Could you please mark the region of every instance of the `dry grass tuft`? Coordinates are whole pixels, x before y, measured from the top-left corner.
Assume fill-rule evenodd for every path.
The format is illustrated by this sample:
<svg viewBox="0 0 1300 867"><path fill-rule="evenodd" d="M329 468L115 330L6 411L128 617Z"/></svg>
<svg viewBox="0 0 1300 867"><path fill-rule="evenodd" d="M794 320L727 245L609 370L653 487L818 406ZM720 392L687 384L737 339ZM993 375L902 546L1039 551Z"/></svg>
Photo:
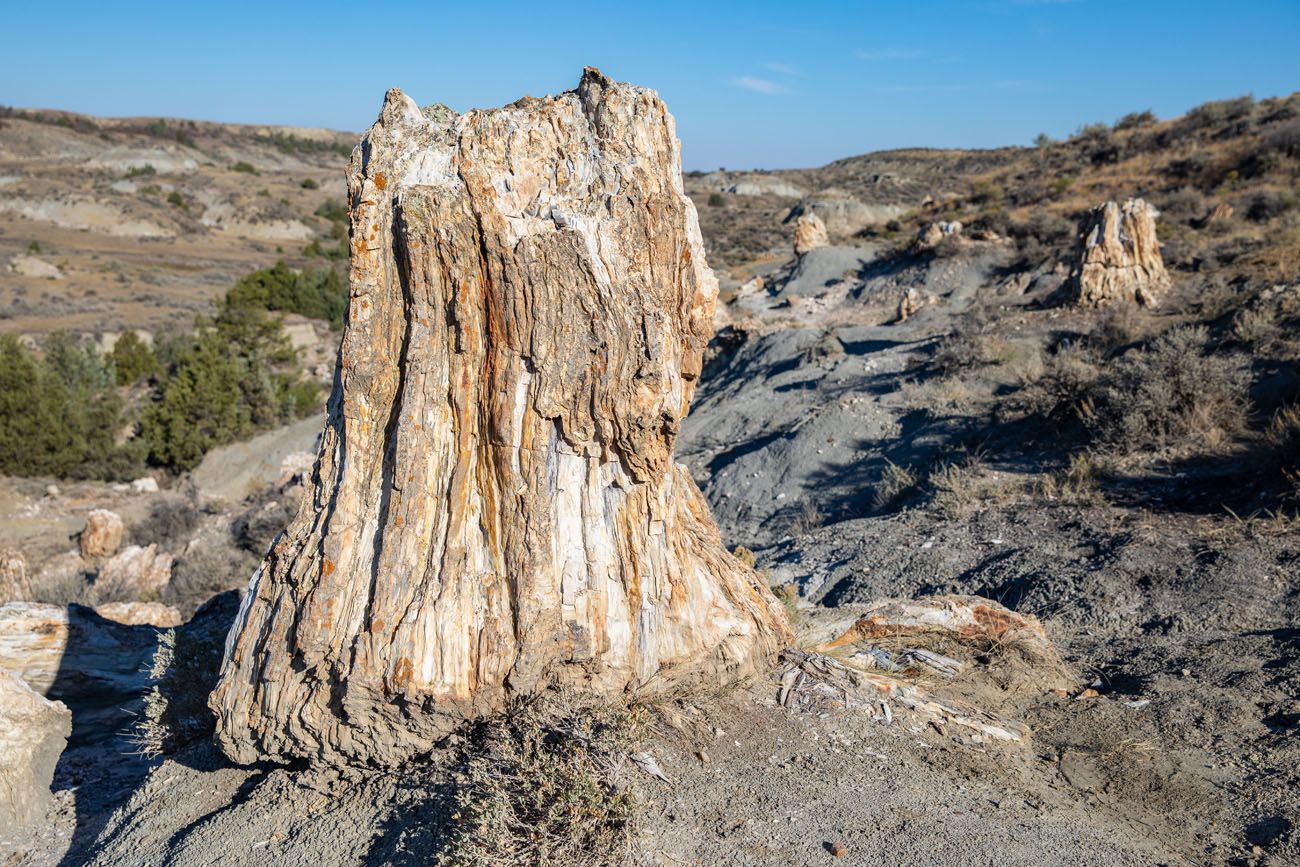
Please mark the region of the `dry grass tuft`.
<svg viewBox="0 0 1300 867"><path fill-rule="evenodd" d="M872 505L875 510L885 510L901 502L917 490L917 479L909 468L903 467L886 459L881 478L873 492Z"/></svg>
<svg viewBox="0 0 1300 867"><path fill-rule="evenodd" d="M643 707L593 703L559 691L516 701L507 711L476 726L469 736L459 773L452 835L436 860L443 867L518 867L525 865L553 865L559 867L612 867L629 863L637 803L632 793L616 779L627 755L648 729L651 714Z"/></svg>

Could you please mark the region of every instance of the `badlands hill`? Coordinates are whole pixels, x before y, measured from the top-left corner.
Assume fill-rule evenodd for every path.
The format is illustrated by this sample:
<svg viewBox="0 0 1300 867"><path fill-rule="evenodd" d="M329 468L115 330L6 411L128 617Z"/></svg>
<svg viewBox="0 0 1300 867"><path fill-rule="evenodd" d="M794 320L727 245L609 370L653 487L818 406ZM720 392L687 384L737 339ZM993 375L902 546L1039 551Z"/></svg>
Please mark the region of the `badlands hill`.
<svg viewBox="0 0 1300 867"><path fill-rule="evenodd" d="M0 314L8 331L37 333L59 328L95 333L132 328L151 330L185 327L241 275L284 258L299 264L318 257L302 255L314 239L330 247L332 220L315 214L322 206L341 207L344 196L342 169L356 142L355 134L300 128L220 124L165 118L100 119L63 112L0 110L0 256L9 267L0 266Z"/></svg>

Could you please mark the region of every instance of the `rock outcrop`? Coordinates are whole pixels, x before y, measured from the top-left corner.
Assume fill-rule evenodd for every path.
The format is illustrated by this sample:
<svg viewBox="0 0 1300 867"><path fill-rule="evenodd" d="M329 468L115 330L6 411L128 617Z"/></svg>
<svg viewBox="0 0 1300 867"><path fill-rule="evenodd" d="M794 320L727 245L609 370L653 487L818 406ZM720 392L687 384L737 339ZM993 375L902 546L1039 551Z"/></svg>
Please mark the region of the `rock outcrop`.
<svg viewBox="0 0 1300 867"><path fill-rule="evenodd" d="M458 116L441 107L422 109L393 89L350 164L351 296L336 380L310 494L257 571L228 642L221 680L212 697L219 745L236 761L308 759L331 763L397 764L466 719L502 708L509 697L557 684L611 696L667 690L695 682L721 683L766 666L789 637L783 612L755 573L725 550L704 499L672 452L710 337L717 284L706 264L694 208L683 192L674 121L653 91L611 81L590 68L575 91Z"/></svg>
<svg viewBox="0 0 1300 867"><path fill-rule="evenodd" d="M1073 265L1067 282L1068 296L1073 303L1086 307L1098 307L1120 300L1148 307L1156 307L1170 281L1162 260L1156 229L1157 211L1141 199L1128 199L1123 205L1110 201L1093 208L1081 222Z"/></svg>
<svg viewBox="0 0 1300 867"><path fill-rule="evenodd" d="M816 212L830 234L839 237L850 236L870 225L884 223L898 216L908 209L899 206L875 203L868 205L843 190L836 188L827 188L805 198L794 206L790 218L796 218L805 213Z"/></svg>
<svg viewBox="0 0 1300 867"><path fill-rule="evenodd" d="M121 547L125 533L125 525L122 518L116 513L103 509L95 509L88 514L86 524L79 537L79 546L82 557L91 561L114 556Z"/></svg>
<svg viewBox="0 0 1300 867"><path fill-rule="evenodd" d="M0 831L17 828L45 819L52 802L51 784L56 765L71 732L71 712L62 703L46 699L13 674L0 669Z"/></svg>
<svg viewBox="0 0 1300 867"><path fill-rule="evenodd" d="M816 213L808 211L799 216L794 222L794 231L793 246L795 255L801 257L813 250L828 246L829 242L826 227Z"/></svg>
<svg viewBox="0 0 1300 867"><path fill-rule="evenodd" d="M21 552L11 549L0 552L0 604L17 601L29 601L32 596L32 588L26 561Z"/></svg>

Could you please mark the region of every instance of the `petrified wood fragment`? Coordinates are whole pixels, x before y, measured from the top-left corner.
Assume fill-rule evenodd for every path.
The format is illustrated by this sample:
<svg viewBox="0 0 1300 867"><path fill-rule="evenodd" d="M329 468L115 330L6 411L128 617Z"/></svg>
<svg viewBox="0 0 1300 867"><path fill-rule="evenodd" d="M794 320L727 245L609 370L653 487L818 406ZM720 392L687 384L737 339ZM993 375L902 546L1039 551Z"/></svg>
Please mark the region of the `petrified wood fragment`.
<svg viewBox="0 0 1300 867"><path fill-rule="evenodd" d="M1099 307L1116 301L1136 303L1146 307L1156 307L1170 282L1161 254L1156 227L1157 211L1142 199L1128 199L1122 205L1110 200L1090 210L1080 224L1073 265L1067 285L1069 296L1075 304L1086 307Z"/></svg>
<svg viewBox="0 0 1300 867"><path fill-rule="evenodd" d="M555 683L611 695L733 679L766 664L788 636L782 611L751 569L726 552L702 495L671 454L711 334L716 282L706 264L695 211L683 191L673 119L653 91L611 81L590 68L575 91L457 116L441 106L423 110L395 89L350 162L351 298L336 381L310 496L259 568L228 642L222 678L212 698L221 746L234 760L293 759L390 765L420 751L458 722L502 707L509 695Z"/></svg>

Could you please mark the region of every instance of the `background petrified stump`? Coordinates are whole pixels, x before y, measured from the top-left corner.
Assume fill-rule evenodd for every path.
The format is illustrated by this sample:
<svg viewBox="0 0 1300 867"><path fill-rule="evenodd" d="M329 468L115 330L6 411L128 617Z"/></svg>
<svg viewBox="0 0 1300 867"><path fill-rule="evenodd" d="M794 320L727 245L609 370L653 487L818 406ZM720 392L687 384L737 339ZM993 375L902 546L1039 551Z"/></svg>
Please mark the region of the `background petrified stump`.
<svg viewBox="0 0 1300 867"><path fill-rule="evenodd" d="M1162 259L1156 228L1157 211L1142 199L1128 199L1121 205L1113 201L1106 202L1092 209L1081 221L1074 261L1067 286L1072 302L1085 307L1097 307L1118 301L1126 301L1148 307L1156 307L1170 281Z"/></svg>
<svg viewBox="0 0 1300 867"><path fill-rule="evenodd" d="M501 708L509 695L557 682L608 695L739 677L766 662L787 636L782 612L753 572L725 551L702 495L671 454L711 333L716 283L705 262L695 210L683 192L674 122L655 93L586 71L576 91L458 116L439 106L424 110L394 89L349 165L352 299L312 493L259 569L229 640L222 678L212 698L221 746L235 760L308 758L390 765L418 751L462 719Z"/></svg>

